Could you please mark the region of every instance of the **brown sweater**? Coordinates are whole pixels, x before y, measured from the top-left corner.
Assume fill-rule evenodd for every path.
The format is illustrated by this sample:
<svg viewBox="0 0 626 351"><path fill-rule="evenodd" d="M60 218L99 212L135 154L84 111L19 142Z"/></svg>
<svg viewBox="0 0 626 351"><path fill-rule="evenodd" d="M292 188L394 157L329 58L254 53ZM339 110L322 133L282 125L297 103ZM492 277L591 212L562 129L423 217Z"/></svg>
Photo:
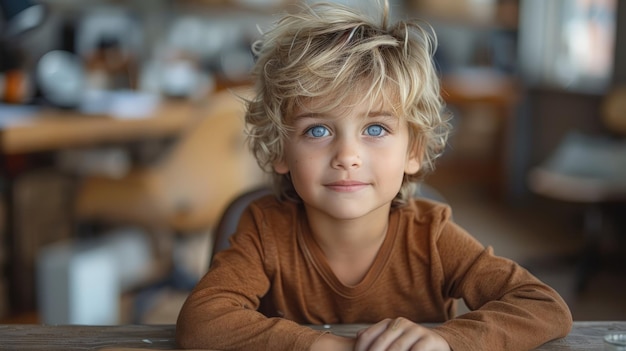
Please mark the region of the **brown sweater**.
<svg viewBox="0 0 626 351"><path fill-rule="evenodd" d="M300 324L375 323L385 318L405 317L415 322L443 322L433 329L447 340L453 350L507 351L532 349L549 340L565 336L571 328L572 318L568 307L558 294L511 260L495 256L490 248L485 248L451 220L448 206L418 199L409 206L392 210L386 237L372 266L362 281L354 286L344 286L332 272L320 248L312 238L302 207L288 202L279 202L270 196L254 202L243 215L237 233L233 236L231 248L216 255L211 268L189 296L179 315L176 331L177 342L184 348L208 348L224 350L307 350L322 333ZM472 311L455 318L455 301L461 297Z"/></svg>

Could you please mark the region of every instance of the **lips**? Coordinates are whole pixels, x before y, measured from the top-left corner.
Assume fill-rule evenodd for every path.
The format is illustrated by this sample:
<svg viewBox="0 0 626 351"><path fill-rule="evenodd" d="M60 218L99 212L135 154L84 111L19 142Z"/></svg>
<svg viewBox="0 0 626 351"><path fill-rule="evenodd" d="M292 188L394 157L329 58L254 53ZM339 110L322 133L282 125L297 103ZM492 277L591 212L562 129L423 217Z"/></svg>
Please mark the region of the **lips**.
<svg viewBox="0 0 626 351"><path fill-rule="evenodd" d="M351 180L342 180L338 181L325 184L326 188L339 192L354 192L362 189L368 186L369 183Z"/></svg>

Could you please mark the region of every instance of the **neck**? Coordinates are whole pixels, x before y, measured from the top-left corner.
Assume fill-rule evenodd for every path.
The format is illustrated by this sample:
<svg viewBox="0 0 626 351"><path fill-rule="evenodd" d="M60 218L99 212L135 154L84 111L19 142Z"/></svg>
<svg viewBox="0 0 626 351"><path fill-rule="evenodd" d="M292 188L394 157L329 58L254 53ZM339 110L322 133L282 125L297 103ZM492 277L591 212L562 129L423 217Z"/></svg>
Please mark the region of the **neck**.
<svg viewBox="0 0 626 351"><path fill-rule="evenodd" d="M347 258L360 255L367 251L373 250L377 251L384 239L386 235L388 225L390 206L384 206L372 212L365 216L354 219L337 219L310 208L306 209L307 217L313 236L324 252L329 259L342 257Z"/></svg>

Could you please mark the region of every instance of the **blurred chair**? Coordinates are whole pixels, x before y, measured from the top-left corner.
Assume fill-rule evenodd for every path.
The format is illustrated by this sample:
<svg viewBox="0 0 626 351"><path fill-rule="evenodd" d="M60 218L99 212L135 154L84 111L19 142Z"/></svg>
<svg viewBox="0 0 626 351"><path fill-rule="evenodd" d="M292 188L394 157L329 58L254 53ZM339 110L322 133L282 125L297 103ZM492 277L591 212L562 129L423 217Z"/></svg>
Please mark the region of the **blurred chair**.
<svg viewBox="0 0 626 351"><path fill-rule="evenodd" d="M211 263L215 254L229 247L230 245L229 238L235 233L240 217L249 204L262 197L273 193L271 189L266 186L262 186L243 193L234 199L225 209L221 216L217 226L214 231L212 251L209 261ZM444 197L438 191L427 184L421 183L415 193L415 197L422 197L440 202L446 202Z"/></svg>
<svg viewBox="0 0 626 351"><path fill-rule="evenodd" d="M263 186L243 193L237 197L227 206L222 214L213 234L213 244L211 250L210 262L216 253L225 249L230 246L229 238L236 230L240 218L244 211L252 201L273 193L271 188Z"/></svg>
<svg viewBox="0 0 626 351"><path fill-rule="evenodd" d="M576 286L578 292L582 292L597 269L602 251L600 246L607 236L607 224L611 210L626 203L626 86L613 88L602 101L601 117L609 135L591 136L576 132L571 133L565 137L556 150L546 161L531 170L528 176L529 189L535 193L554 200L582 205L584 213L583 217L584 247L579 259ZM619 230L617 240L623 240L620 236Z"/></svg>
<svg viewBox="0 0 626 351"><path fill-rule="evenodd" d="M190 127L167 153L152 166L135 169L122 178L109 178L101 176L91 176L82 180L77 189L75 207L75 217L78 223L90 223L111 225L132 225L144 228L153 235L159 269L172 266L172 249L177 235L207 231L215 227L221 213L226 206L237 194L265 183L263 174L244 143L244 106L231 91L217 93L208 99L196 124ZM235 93L242 94L243 90Z"/></svg>

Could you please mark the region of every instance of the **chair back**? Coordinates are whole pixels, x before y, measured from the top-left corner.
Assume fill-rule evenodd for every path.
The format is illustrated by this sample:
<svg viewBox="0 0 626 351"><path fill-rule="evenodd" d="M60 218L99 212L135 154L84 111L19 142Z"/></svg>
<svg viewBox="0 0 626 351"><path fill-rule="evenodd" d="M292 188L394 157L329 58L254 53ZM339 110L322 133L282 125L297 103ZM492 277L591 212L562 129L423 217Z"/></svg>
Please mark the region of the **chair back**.
<svg viewBox="0 0 626 351"><path fill-rule="evenodd" d="M210 262L216 253L230 247L229 239L231 235L235 233L241 216L246 208L255 200L267 195L272 194L272 190L268 187L260 187L243 193L237 197L226 207L221 216L217 226L213 232L214 237Z"/></svg>

